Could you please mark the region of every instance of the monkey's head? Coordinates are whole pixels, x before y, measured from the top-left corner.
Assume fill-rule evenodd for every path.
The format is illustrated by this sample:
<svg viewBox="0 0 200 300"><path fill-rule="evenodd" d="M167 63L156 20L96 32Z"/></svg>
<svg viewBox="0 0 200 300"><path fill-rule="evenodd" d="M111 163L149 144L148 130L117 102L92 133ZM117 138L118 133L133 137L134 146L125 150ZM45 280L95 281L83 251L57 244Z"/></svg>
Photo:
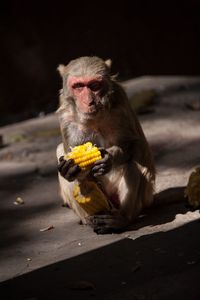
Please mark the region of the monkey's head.
<svg viewBox="0 0 200 300"><path fill-rule="evenodd" d="M108 105L108 95L111 91L111 82L110 69L111 61L109 60L105 61L97 57L81 57L71 61L67 66L59 65L58 70L63 79L63 93L65 100L70 99L74 104L74 106L78 113L83 115L86 118L93 118Z"/></svg>

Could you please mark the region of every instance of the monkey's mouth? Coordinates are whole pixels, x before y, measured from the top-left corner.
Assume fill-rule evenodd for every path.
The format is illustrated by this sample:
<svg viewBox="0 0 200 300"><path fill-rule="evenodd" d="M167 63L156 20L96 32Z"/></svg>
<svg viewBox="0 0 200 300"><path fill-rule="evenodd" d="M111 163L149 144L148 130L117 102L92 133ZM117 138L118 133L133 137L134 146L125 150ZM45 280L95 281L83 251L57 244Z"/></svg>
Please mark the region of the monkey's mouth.
<svg viewBox="0 0 200 300"><path fill-rule="evenodd" d="M82 109L81 111L84 115L89 116L96 116L101 109L101 106L99 105L92 105L86 108L87 109Z"/></svg>

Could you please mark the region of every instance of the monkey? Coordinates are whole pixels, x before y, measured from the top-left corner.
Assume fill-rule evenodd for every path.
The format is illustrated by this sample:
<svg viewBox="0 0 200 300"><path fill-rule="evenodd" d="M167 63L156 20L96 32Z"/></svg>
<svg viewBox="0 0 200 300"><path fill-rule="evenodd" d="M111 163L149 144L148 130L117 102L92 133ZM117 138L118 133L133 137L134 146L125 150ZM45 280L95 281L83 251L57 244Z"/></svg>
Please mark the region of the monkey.
<svg viewBox="0 0 200 300"><path fill-rule="evenodd" d="M151 150L139 121L135 113L131 107L128 98L124 89L115 76L111 74L111 60L105 60L96 56L84 56L72 60L66 65L59 65L58 70L62 79L63 85L59 95L59 107L56 111L60 126L62 141L57 148L58 170L58 174L61 196L65 204L72 208L79 218L82 223L91 226L94 231L98 234L102 234L121 231L131 224L143 209L152 205L155 179L155 167ZM88 216L73 198L72 192L75 181L82 182L89 179L99 184L112 205L112 211ZM95 162L89 173L83 175L79 166L75 164L73 160L65 160L64 155L73 147L90 141L100 149L103 158Z"/></svg>

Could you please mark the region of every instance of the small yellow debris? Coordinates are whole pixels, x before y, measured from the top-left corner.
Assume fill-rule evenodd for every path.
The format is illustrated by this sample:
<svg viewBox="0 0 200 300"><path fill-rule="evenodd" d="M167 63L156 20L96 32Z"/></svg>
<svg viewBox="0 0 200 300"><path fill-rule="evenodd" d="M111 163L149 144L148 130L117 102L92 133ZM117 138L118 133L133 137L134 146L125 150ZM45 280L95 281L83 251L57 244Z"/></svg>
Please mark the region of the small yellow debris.
<svg viewBox="0 0 200 300"><path fill-rule="evenodd" d="M21 205L25 203L23 199L21 197L17 197L15 201L14 202L15 205Z"/></svg>

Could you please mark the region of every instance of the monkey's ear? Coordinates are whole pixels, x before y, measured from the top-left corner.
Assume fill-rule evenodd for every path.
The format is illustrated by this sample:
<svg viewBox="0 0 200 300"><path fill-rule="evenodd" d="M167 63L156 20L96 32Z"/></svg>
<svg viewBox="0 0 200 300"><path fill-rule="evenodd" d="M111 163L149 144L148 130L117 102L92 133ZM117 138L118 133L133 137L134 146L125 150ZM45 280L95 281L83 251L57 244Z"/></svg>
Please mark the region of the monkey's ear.
<svg viewBox="0 0 200 300"><path fill-rule="evenodd" d="M110 67L111 69L112 61L111 59L107 59L106 61L105 59L105 63L109 69Z"/></svg>
<svg viewBox="0 0 200 300"><path fill-rule="evenodd" d="M62 64L61 64L57 67L57 71L61 74L59 75L63 76L65 72L65 66Z"/></svg>

